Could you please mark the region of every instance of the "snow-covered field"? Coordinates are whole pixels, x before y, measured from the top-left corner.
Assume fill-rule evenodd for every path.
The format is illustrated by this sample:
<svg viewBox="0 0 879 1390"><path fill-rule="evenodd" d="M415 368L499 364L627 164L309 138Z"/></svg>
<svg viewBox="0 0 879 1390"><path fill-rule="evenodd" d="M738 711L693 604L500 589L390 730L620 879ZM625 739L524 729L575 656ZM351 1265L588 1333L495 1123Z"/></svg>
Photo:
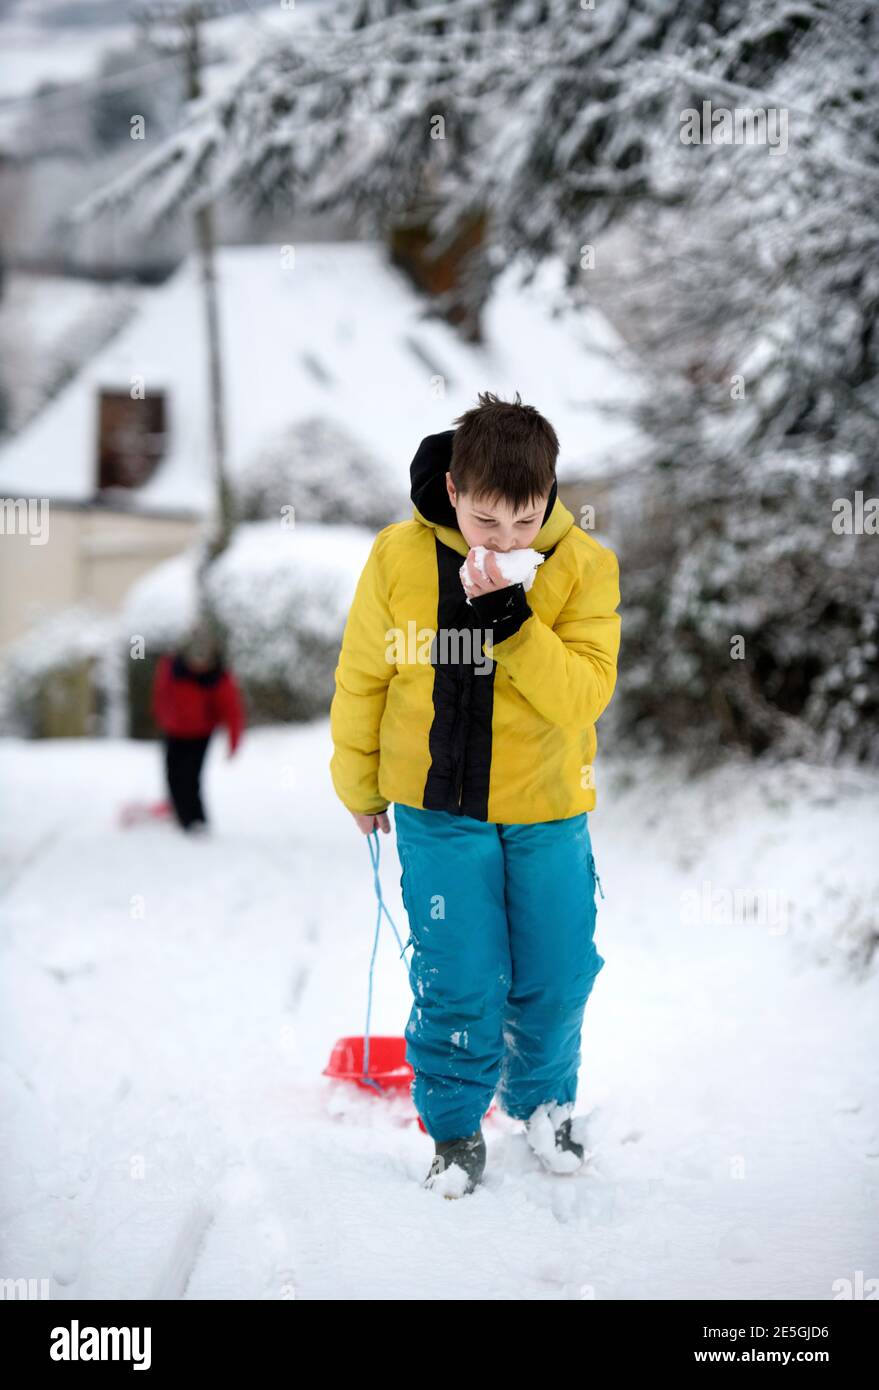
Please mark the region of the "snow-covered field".
<svg viewBox="0 0 879 1390"><path fill-rule="evenodd" d="M405 1097L388 1103L321 1075L336 1036L363 1032L376 909L368 844L331 793L327 720L307 726L253 730L232 762L219 738L210 751L205 781L214 837L191 842L161 822L123 829L115 823L120 802L162 794L158 747L122 741L0 742L0 775L6 790L0 863L3 962L2 1057L0 1064L2 1277L49 1278L51 1298L366 1299L833 1299L835 1281L879 1275L879 1101L874 1054L879 968L864 963L877 922L879 777L798 766L762 771L733 764L692 786L672 764L599 761L599 806L590 821L602 888L596 938L606 963L586 1010L579 1106L592 1163L573 1177L542 1172L517 1123L495 1113L487 1123L487 1183L472 1196L452 1203L420 1187L433 1151ZM384 921L375 978L372 1031L402 1034L410 1002L405 964ZM383 895L405 940L394 835L380 837ZM755 895L757 912L737 911L737 890Z"/></svg>

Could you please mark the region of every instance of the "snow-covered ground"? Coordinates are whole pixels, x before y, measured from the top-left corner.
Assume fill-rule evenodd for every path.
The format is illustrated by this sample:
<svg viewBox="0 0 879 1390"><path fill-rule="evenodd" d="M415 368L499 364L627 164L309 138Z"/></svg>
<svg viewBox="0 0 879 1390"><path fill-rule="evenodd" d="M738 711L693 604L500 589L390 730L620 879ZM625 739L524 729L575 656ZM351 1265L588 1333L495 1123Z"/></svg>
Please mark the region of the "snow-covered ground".
<svg viewBox="0 0 879 1390"><path fill-rule="evenodd" d="M592 1163L573 1177L542 1172L517 1123L496 1113L487 1121L487 1182L474 1195L452 1203L420 1187L433 1151L405 1097L389 1103L321 1075L336 1037L363 1031L376 911L368 844L331 792L329 723L251 731L235 761L216 740L205 773L214 837L190 842L161 822L123 829L115 821L120 802L162 793L158 747L124 741L0 742L0 772L6 791L0 859L3 922L1 1275L51 1279L51 1298L368 1299L832 1299L834 1280L876 1277L879 1215L879 1102L875 1062L877 964L863 965L876 926L879 777L799 766L763 771L731 763L704 782L687 784L671 764L599 761L599 806L590 819L602 889L596 939L606 962L586 1010L579 1106ZM402 1034L410 1004L406 968L385 920L376 971L371 1031ZM383 895L405 941L394 835L380 837ZM737 889L763 896L764 915L724 915Z"/></svg>

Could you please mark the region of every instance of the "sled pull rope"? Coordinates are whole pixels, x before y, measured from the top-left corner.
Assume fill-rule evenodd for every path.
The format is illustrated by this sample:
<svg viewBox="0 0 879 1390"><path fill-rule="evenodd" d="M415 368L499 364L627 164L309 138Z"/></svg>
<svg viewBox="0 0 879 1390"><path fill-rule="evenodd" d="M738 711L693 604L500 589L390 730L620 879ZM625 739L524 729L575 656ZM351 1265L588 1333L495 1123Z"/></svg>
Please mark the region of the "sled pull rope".
<svg viewBox="0 0 879 1390"><path fill-rule="evenodd" d="M374 969L379 939L382 911L387 916L402 954L406 947L402 945L395 923L384 902L378 868L379 864L380 848L379 832L375 827L367 836L368 847L373 868L374 885L378 907L374 941L369 970L368 999L362 1080L380 1092L382 1088L373 1078L369 1077L369 1036L372 1001ZM375 838L373 854L373 836Z"/></svg>

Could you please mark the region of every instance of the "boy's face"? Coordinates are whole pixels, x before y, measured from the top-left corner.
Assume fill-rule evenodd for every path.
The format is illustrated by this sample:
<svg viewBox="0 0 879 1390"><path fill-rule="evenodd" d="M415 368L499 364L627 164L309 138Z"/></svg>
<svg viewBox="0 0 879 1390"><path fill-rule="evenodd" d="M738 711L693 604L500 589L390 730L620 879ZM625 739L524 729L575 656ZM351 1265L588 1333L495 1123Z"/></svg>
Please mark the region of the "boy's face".
<svg viewBox="0 0 879 1390"><path fill-rule="evenodd" d="M456 491L450 472L446 471L446 483L450 502L456 511L458 527L470 547L483 546L490 550L501 552L528 548L540 530L549 495L544 494L527 507L516 510L504 499L497 499L490 502L485 497L476 502L471 494Z"/></svg>

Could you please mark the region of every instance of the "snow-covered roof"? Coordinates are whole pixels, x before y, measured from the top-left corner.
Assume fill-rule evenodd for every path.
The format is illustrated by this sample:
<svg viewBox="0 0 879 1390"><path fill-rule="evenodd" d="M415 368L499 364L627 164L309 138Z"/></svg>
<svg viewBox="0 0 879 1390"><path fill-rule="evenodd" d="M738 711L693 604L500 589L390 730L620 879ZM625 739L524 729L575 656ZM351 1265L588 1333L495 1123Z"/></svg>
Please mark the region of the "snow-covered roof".
<svg viewBox="0 0 879 1390"><path fill-rule="evenodd" d="M484 313L484 344L468 344L443 320L422 318L426 302L377 242L296 244L292 265L285 266L283 249L273 245L221 248L217 254L229 470L235 476L273 438L302 418L318 416L337 423L387 466L389 481L408 492L409 464L423 435L449 428L455 416L477 403L477 392L488 388L510 399L516 390L551 420L562 443L557 476L562 480L625 465L631 449L632 431L598 413L598 403L632 394L615 333L594 307L554 316L550 297L560 282L561 268L549 262L526 289L512 270L504 272ZM189 510L205 515L213 506L205 319L198 261L191 255L162 287L144 294L142 309L0 453L0 493L82 503L95 495L97 470L97 397L100 389L130 390L133 379L143 378L146 388L167 391L168 450L151 480L125 499L137 511Z"/></svg>

